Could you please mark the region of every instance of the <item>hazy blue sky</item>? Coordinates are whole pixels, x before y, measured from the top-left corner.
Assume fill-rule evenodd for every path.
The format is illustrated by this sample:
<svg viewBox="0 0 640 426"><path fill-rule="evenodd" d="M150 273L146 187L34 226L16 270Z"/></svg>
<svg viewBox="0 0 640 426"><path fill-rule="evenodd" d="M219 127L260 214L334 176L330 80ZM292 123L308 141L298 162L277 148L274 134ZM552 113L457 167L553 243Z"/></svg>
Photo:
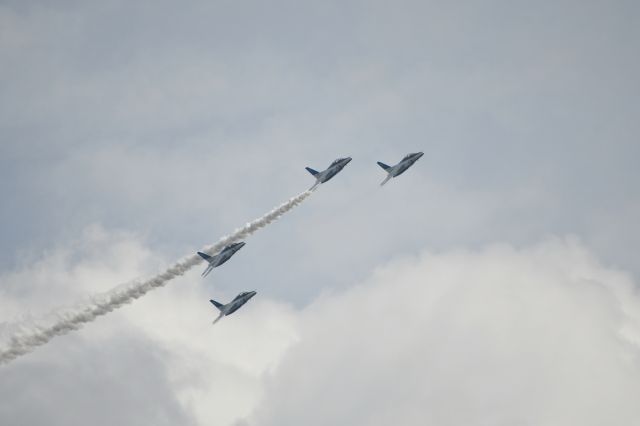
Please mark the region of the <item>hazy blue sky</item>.
<svg viewBox="0 0 640 426"><path fill-rule="evenodd" d="M637 392L640 365L640 304L635 286L640 276L639 246L640 183L640 4L632 1L560 1L241 2L223 1L0 2L0 330L6 338L25 315L39 317L136 278L147 276L262 214L314 183L304 166L322 169L338 156L354 157L344 171L283 219L250 238L238 256L202 281L197 271L74 334L63 337L0 369L0 424L314 424L301 414L313 409L317 424L471 424L511 425L594 424L617 412L610 424L638 424L640 416L630 400L601 398L612 388ZM258 295L240 312L211 328L212 311L207 298L229 299L242 290L258 290ZM380 188L384 173L375 162L394 163L416 150L426 154L409 172ZM509 371L492 381L491 367L502 358ZM415 377L405 399L394 392L406 377ZM578 389L595 389L571 401L564 412L557 407ZM593 359L576 366L579 349L593 350ZM374 419L361 414L366 406L381 406ZM583 383L578 378L595 369L603 374ZM567 337L593 327L597 330L574 341ZM488 306L486 311L465 310L458 316L460 306ZM389 338L398 352L379 351ZM480 352L479 363L463 357ZM466 288L477 276L477 291ZM454 412L466 409L473 421Z"/></svg>

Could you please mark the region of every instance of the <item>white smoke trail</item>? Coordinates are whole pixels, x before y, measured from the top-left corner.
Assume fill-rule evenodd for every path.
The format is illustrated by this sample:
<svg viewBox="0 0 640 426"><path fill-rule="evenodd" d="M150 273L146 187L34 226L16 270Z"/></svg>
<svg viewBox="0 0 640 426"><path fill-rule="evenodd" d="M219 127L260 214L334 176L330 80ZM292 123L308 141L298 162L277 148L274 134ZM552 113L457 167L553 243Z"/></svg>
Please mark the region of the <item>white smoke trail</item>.
<svg viewBox="0 0 640 426"><path fill-rule="evenodd" d="M109 292L92 298L86 307L54 314L54 323L47 325L35 325L12 336L5 348L0 349L0 364L5 364L20 356L32 351L37 347L45 344L55 337L80 328L93 320L141 297L151 290L163 286L173 279L182 275L203 260L195 254L187 257L170 267L165 271L145 281L139 281L115 288ZM313 191L307 190L277 207L262 217L246 224L244 227L236 229L233 233L220 239L217 243L203 250L210 253L217 252L230 243L243 239L276 220L305 200Z"/></svg>

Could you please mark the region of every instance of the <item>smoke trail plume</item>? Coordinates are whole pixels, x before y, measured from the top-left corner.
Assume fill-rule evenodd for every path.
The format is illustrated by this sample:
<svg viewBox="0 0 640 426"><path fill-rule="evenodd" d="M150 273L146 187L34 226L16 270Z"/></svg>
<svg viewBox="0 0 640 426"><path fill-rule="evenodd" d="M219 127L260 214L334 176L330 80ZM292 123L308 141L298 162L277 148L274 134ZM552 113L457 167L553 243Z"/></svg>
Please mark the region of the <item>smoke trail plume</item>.
<svg viewBox="0 0 640 426"><path fill-rule="evenodd" d="M80 328L93 320L141 297L153 289L164 286L171 280L184 274L203 260L195 254L181 260L163 272L149 279L142 281L136 281L126 285L118 287L104 294L93 297L86 306L68 311L55 313L54 323L46 325L35 325L12 336L4 348L0 348L0 364L5 364L20 356L32 351L37 347L45 344L55 337ZM308 190L292 198L269 212L260 218L248 223L231 234L222 238L215 244L204 249L205 252L212 253L217 252L230 243L243 239L276 220L305 200L313 192Z"/></svg>

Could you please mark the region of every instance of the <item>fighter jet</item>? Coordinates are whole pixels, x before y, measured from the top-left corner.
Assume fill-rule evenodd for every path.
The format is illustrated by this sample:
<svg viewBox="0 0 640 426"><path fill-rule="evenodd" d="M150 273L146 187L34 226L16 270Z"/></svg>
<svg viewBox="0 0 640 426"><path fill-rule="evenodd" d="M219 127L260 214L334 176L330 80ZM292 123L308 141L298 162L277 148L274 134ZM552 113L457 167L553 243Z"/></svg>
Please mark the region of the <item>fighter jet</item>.
<svg viewBox="0 0 640 426"><path fill-rule="evenodd" d="M239 294L229 303L225 305L215 301L211 299L210 301L215 307L219 309L220 313L218 317L213 321L213 325L223 317L232 314L248 301L254 296L256 295L256 291L250 291L248 292L243 292Z"/></svg>
<svg viewBox="0 0 640 426"><path fill-rule="evenodd" d="M212 269L221 265L227 261L241 248L246 244L243 242L239 242L237 243L233 243L223 248L217 255L211 256L205 253L199 252L196 253L209 263L209 264L202 274L202 277L206 277L210 273Z"/></svg>
<svg viewBox="0 0 640 426"><path fill-rule="evenodd" d="M407 155L397 164L393 166L389 166L381 162L376 163L385 170L388 174L384 181L379 185L383 185L392 178L399 176L415 163L418 159L422 157L424 153L422 151L417 153L411 153Z"/></svg>
<svg viewBox="0 0 640 426"><path fill-rule="evenodd" d="M319 172L309 167L306 167L306 170L316 178L316 183L309 189L312 190L320 184L325 182L329 180L342 170L352 159L350 156L345 158L340 158L332 162L330 166L326 170Z"/></svg>

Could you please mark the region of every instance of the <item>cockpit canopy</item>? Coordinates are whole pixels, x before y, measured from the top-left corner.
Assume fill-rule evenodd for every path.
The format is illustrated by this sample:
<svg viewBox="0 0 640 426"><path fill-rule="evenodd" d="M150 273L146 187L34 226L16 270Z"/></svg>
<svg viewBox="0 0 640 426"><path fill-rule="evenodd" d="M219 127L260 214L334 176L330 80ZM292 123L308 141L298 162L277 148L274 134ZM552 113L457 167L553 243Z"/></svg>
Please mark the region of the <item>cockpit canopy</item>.
<svg viewBox="0 0 640 426"><path fill-rule="evenodd" d="M331 163L330 167L338 164L345 161L349 159L347 157L343 158L339 158L335 160Z"/></svg>
<svg viewBox="0 0 640 426"><path fill-rule="evenodd" d="M410 153L406 155L403 159L403 161L406 160L410 159L417 156L419 158L421 157L423 153L422 152L419 152L415 153Z"/></svg>

